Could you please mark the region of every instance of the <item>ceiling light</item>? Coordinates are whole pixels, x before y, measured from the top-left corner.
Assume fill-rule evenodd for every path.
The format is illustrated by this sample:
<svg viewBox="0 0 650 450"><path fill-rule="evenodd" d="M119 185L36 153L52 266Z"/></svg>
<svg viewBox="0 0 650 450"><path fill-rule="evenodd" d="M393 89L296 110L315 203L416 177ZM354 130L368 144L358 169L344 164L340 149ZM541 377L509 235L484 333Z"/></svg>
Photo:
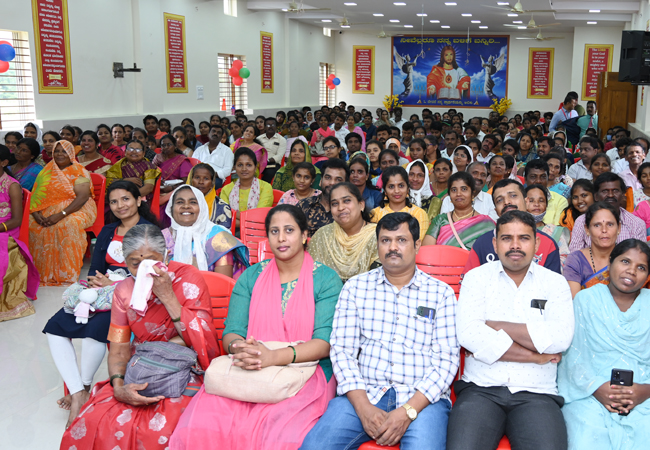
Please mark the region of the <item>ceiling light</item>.
<svg viewBox="0 0 650 450"><path fill-rule="evenodd" d="M413 25L404 25L405 28L413 28Z"/></svg>
<svg viewBox="0 0 650 450"><path fill-rule="evenodd" d="M450 27L451 26L442 25L441 28L445 29L449 29Z"/></svg>
<svg viewBox="0 0 650 450"><path fill-rule="evenodd" d="M440 23L440 20L430 20L430 23Z"/></svg>
<svg viewBox="0 0 650 450"><path fill-rule="evenodd" d="M415 14L419 17L425 17L429 16L425 13L417 13L419 14Z"/></svg>
<svg viewBox="0 0 650 450"><path fill-rule="evenodd" d="M524 22L522 21L513 21L514 24L521 24Z"/></svg>
<svg viewBox="0 0 650 450"><path fill-rule="evenodd" d="M350 25L341 25L341 28L350 28Z"/></svg>
<svg viewBox="0 0 650 450"><path fill-rule="evenodd" d="M587 24L591 25L595 25L599 22L593 21L588 21Z"/></svg>
<svg viewBox="0 0 650 450"><path fill-rule="evenodd" d="M486 29L489 27L487 26L479 26L480 29Z"/></svg>
<svg viewBox="0 0 650 450"><path fill-rule="evenodd" d="M457 6L457 3L455 2L445 2L445 5L448 6Z"/></svg>
<svg viewBox="0 0 650 450"><path fill-rule="evenodd" d="M393 4L396 6L406 6L406 3L404 2L394 2Z"/></svg>
<svg viewBox="0 0 650 450"><path fill-rule="evenodd" d="M282 9L283 12L287 12L289 10L285 8Z"/></svg>
<svg viewBox="0 0 650 450"><path fill-rule="evenodd" d="M398 23L401 22L397 19L390 19L389 22L394 23Z"/></svg>
<svg viewBox="0 0 650 450"><path fill-rule="evenodd" d="M528 28L524 26L520 26L516 28L520 29L524 29L524 30Z"/></svg>
<svg viewBox="0 0 650 450"><path fill-rule="evenodd" d="M520 15L512 13L511 14L507 14L508 17L517 17Z"/></svg>
<svg viewBox="0 0 650 450"><path fill-rule="evenodd" d="M461 15L461 16L466 17L472 17L472 14L470 13L464 13L462 14Z"/></svg>
<svg viewBox="0 0 650 450"><path fill-rule="evenodd" d="M509 3L507 2L497 2L497 5L502 6L509 6Z"/></svg>
<svg viewBox="0 0 650 450"><path fill-rule="evenodd" d="M598 13L602 12L598 9L593 9L588 11L590 12L588 13Z"/></svg>
<svg viewBox="0 0 650 450"><path fill-rule="evenodd" d="M329 23L333 21L329 19L328 19L322 19L321 22L324 22Z"/></svg>
<svg viewBox="0 0 650 450"><path fill-rule="evenodd" d="M357 3L351 2L347 2L343 4L346 6L357 6Z"/></svg>
<svg viewBox="0 0 650 450"><path fill-rule="evenodd" d="M471 23L473 23L478 24L482 22L479 20L472 20Z"/></svg>
<svg viewBox="0 0 650 450"><path fill-rule="evenodd" d="M385 15L381 13L374 13L373 16L378 17L382 17Z"/></svg>

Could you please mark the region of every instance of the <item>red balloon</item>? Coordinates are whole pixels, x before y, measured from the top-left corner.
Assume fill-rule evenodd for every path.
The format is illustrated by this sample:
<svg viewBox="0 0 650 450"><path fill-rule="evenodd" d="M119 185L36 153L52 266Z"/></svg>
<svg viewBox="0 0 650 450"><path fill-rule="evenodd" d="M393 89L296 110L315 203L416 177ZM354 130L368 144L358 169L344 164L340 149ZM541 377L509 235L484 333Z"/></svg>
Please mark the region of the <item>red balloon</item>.
<svg viewBox="0 0 650 450"><path fill-rule="evenodd" d="M229 74L231 77L235 77L238 76L239 72L239 70L233 67L229 69Z"/></svg>
<svg viewBox="0 0 650 450"><path fill-rule="evenodd" d="M13 47L13 45L9 42L5 40L1 40L3 41L0 41L0 45L5 44L9 45Z"/></svg>
<svg viewBox="0 0 650 450"><path fill-rule="evenodd" d="M241 60L235 60L232 65L232 67L237 69L238 72L243 66L243 64Z"/></svg>
<svg viewBox="0 0 650 450"><path fill-rule="evenodd" d="M330 84L328 85L329 89L330 89L332 90L336 88L336 86L332 84Z"/></svg>
<svg viewBox="0 0 650 450"><path fill-rule="evenodd" d="M9 69L9 62L3 61L0 60L0 73L3 73L8 71Z"/></svg>
<svg viewBox="0 0 650 450"><path fill-rule="evenodd" d="M335 78L335 74L330 74L328 78L328 80L331 80Z"/></svg>
<svg viewBox="0 0 650 450"><path fill-rule="evenodd" d="M236 86L238 86L242 85L243 81L243 79L241 77L237 76L232 78L233 82L233 84Z"/></svg>

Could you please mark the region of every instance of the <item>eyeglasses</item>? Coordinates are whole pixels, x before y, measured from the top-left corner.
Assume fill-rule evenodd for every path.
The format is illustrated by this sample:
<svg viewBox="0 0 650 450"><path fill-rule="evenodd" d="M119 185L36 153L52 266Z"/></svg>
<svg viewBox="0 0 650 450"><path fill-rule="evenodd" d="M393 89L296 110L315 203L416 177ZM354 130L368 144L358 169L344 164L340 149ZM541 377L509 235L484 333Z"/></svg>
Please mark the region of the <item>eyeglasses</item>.
<svg viewBox="0 0 650 450"><path fill-rule="evenodd" d="M161 148L169 148L174 147L174 144L172 143L167 143L165 144L161 144Z"/></svg>
<svg viewBox="0 0 650 450"><path fill-rule="evenodd" d="M323 147L323 150L328 151L332 150L336 150L338 147L334 145L326 147Z"/></svg>
<svg viewBox="0 0 650 450"><path fill-rule="evenodd" d="M144 150L139 148L127 148L126 150L128 151L140 153L145 151Z"/></svg>

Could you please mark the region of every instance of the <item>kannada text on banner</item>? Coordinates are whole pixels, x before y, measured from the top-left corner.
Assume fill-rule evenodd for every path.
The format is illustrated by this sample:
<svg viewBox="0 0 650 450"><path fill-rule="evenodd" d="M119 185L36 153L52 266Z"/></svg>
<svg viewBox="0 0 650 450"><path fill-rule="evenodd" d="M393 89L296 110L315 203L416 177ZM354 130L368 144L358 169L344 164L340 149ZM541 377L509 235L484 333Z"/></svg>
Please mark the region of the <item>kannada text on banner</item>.
<svg viewBox="0 0 650 450"><path fill-rule="evenodd" d="M261 67L262 71L261 82L261 93L274 93L273 78L273 34L266 32L260 32L261 51Z"/></svg>
<svg viewBox="0 0 650 450"><path fill-rule="evenodd" d="M528 86L527 98L548 99L552 99L553 81L554 48L529 48Z"/></svg>
<svg viewBox="0 0 650 450"><path fill-rule="evenodd" d="M167 93L188 93L185 51L185 18L182 16L164 13L165 33L165 40L167 88Z"/></svg>
<svg viewBox="0 0 650 450"><path fill-rule="evenodd" d="M585 47L583 73L582 100L596 100L597 87L598 81L598 75L602 72L607 72L611 71L613 51L614 45L598 45L586 44Z"/></svg>
<svg viewBox="0 0 650 450"><path fill-rule="evenodd" d="M69 39L67 0L32 0L32 8L37 67L38 72L39 94L73 94Z"/></svg>
<svg viewBox="0 0 650 450"><path fill-rule="evenodd" d="M374 94L374 66L375 46L353 46L353 94Z"/></svg>

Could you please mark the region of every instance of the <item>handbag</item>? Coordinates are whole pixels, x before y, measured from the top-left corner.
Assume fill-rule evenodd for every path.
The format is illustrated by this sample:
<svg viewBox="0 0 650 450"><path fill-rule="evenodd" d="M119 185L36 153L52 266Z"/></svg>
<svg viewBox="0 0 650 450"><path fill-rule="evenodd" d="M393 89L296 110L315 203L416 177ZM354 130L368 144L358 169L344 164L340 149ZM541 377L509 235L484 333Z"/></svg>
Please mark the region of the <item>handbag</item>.
<svg viewBox="0 0 650 450"><path fill-rule="evenodd" d="M197 354L193 349L170 342L154 341L152 342L145 342L137 346L135 353L129 361L127 365L124 381L125 384L138 384L149 383L144 390L138 391L142 396L153 397L161 395L167 398L176 398L182 396L191 378L191 372L200 373L192 367L197 364Z"/></svg>
<svg viewBox="0 0 650 450"><path fill-rule="evenodd" d="M258 370L248 370L233 365L234 360L227 354L213 359L205 373L204 388L207 393L245 402L274 404L295 396L315 373L318 366L318 361L298 363L292 363L285 366L271 366ZM271 350L285 348L302 342L291 343L272 341L266 342L258 341Z"/></svg>

